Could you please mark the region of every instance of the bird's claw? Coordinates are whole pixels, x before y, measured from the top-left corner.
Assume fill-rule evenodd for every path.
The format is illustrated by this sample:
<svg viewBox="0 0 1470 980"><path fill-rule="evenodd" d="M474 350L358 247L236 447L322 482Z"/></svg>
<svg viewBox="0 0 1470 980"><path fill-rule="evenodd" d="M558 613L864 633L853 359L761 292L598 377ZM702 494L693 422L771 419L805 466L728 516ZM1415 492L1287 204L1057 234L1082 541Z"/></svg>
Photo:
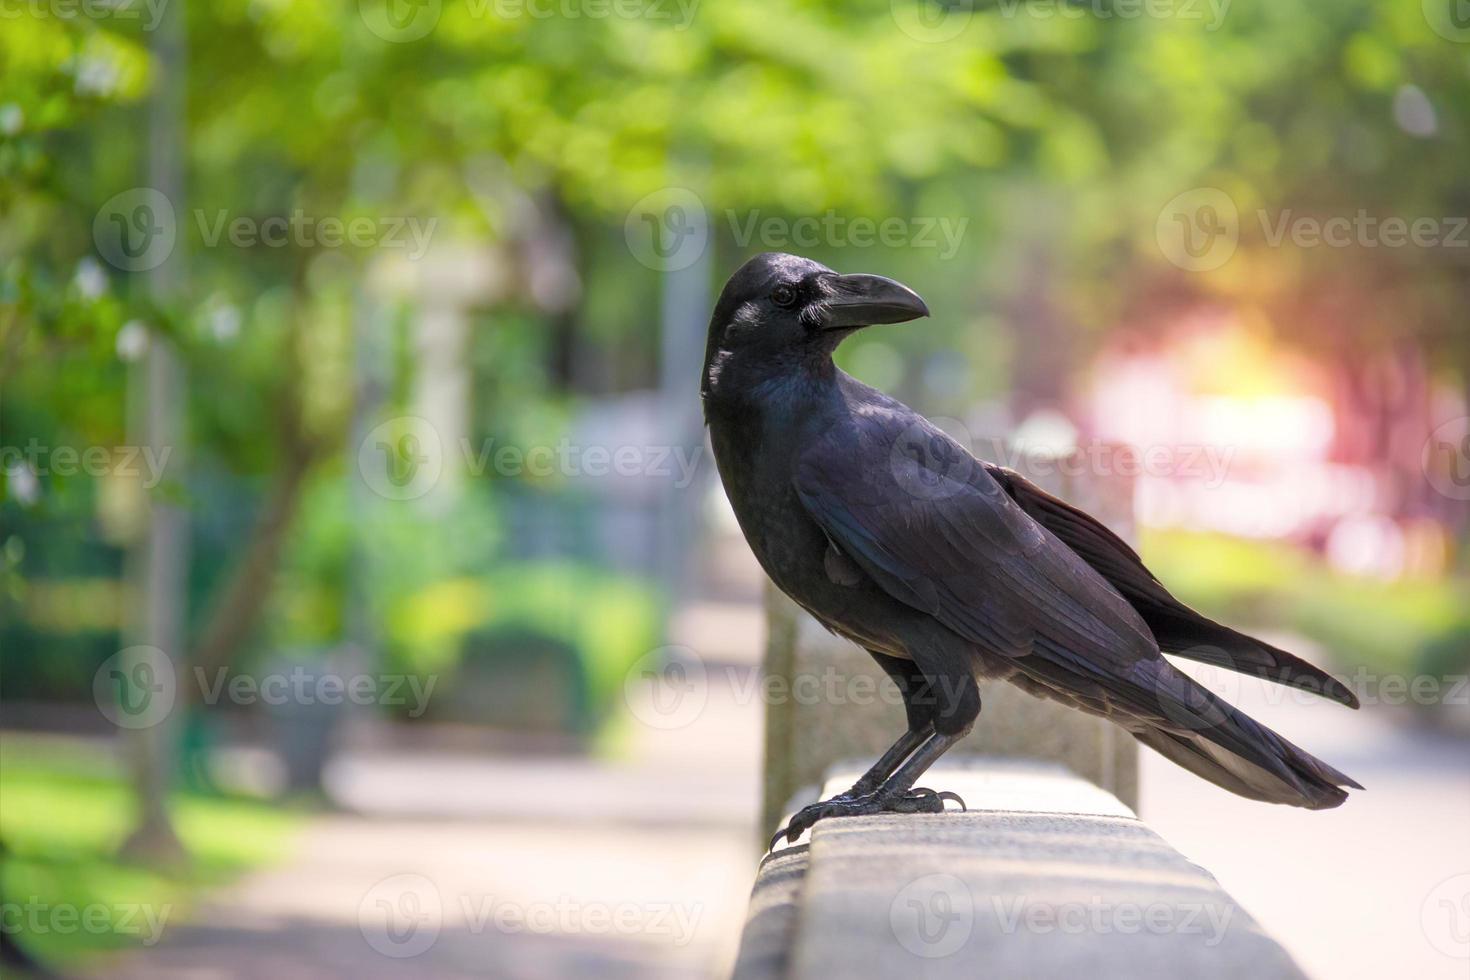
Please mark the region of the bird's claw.
<svg viewBox="0 0 1470 980"><path fill-rule="evenodd" d="M961 812L968 812L968 808L965 802L960 795L952 791L940 791L938 794L941 800L951 800L959 805Z"/></svg>
<svg viewBox="0 0 1470 980"><path fill-rule="evenodd" d="M959 795L951 791L937 791L928 788L918 787L899 794L884 794L880 792L861 796L844 794L806 806L795 814L787 825L776 832L768 846L768 851L774 850L783 837L792 843L820 820L827 817L871 815L883 813L942 813L946 800L956 802L964 812L968 809Z"/></svg>

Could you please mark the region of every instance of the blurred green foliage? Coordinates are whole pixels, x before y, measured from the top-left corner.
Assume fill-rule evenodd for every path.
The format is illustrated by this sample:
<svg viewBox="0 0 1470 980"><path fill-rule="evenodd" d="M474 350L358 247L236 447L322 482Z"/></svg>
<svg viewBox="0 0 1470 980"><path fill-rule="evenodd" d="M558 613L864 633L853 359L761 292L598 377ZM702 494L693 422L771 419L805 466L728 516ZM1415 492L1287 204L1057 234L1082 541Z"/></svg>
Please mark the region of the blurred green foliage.
<svg viewBox="0 0 1470 980"><path fill-rule="evenodd" d="M147 938L145 909L163 918L165 928L186 918L199 888L217 885L247 870L285 858L299 820L295 814L254 801L178 793L172 798L177 829L193 857L188 869L173 873L120 861L116 848L133 828L137 804L130 788L110 761L72 747L10 735L0 745L0 836L9 852L0 867L0 892L23 913L33 909L46 917L44 930L29 930L10 915L6 928L16 926L27 949L51 966L66 967L94 952L134 945ZM50 926L50 910L73 908L78 915L88 907L106 906L105 929Z"/></svg>
<svg viewBox="0 0 1470 980"><path fill-rule="evenodd" d="M490 241L511 234L518 192L551 197L586 248L614 231L640 197L665 186L691 187L706 201L731 248L724 214L971 217L960 261L935 268L934 255L873 247L874 258L940 298L1000 300L1014 287L1014 262L1039 246L1066 274L1058 302L1082 328L1108 328L1162 289L1227 298L1256 309L1283 334L1317 346L1412 334L1465 355L1455 315L1465 298L1460 257L1372 247L1309 250L1266 246L1250 215L1258 208L1321 214L1369 212L1442 218L1470 211L1458 161L1466 159L1470 85L1462 47L1435 32L1422 9L1389 0L1225 6L1220 14L1127 18L1101 4L1101 15L1062 16L1048 3L945 7L871 0L841 4L695 4L687 17L502 17L493 4L448 0L425 36L397 44L375 34L371 2L189 4L188 205L210 214L435 215L448 238ZM148 93L150 36L136 21L48 17L11 18L2 43L7 128L0 141L6 294L37 330L10 337L21 353L40 354L62 337L105 357L125 315L154 312L128 289L84 302L66 284L90 245L91 218L110 195L144 182L141 99ZM362 274L353 250L199 248L197 223L181 215L180 231L194 240L186 308L156 312L209 360L206 306L227 304L242 317L238 336L204 384L258 408L268 404L280 353L332 320L333 293ZM1179 276L1152 240L1158 211L1173 195L1204 185L1229 191L1242 212L1243 255L1216 272ZM1437 121L1431 138L1406 132L1393 119L1406 85L1423 95ZM652 353L649 318L608 321L594 310L585 318ZM937 349L975 322L958 318L924 342ZM239 460L267 450L240 438L229 447ZM656 279L641 275L642 310L651 307ZM943 32L926 34L915 18L942 19ZM233 411L233 418L258 420L270 413ZM626 253L611 268L626 276Z"/></svg>

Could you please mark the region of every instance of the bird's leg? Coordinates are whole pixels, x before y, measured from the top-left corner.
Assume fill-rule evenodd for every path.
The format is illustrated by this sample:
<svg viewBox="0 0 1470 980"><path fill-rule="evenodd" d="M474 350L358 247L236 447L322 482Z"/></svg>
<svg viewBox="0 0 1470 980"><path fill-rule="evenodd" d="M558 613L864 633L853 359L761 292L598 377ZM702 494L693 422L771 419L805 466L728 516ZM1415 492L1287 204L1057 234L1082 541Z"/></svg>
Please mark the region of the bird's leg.
<svg viewBox="0 0 1470 980"><path fill-rule="evenodd" d="M906 759L931 736L931 728L920 731L909 729L857 780L851 788L826 800L807 806L792 819L791 823L779 830L770 843L772 849L783 836L794 841L808 827L822 816L863 812L869 812L861 809L876 798L876 793L891 779Z"/></svg>
<svg viewBox="0 0 1470 980"><path fill-rule="evenodd" d="M908 730L858 779L850 789L838 795L834 799L854 799L870 795L886 782L898 769L901 764L924 742L932 729L927 729L919 731Z"/></svg>
<svg viewBox="0 0 1470 980"><path fill-rule="evenodd" d="M908 726L906 731L849 790L833 798L839 800L863 797L874 793L924 741L934 727L932 716L935 702L929 682L913 661L894 657L869 648L870 654L895 684L904 703Z"/></svg>
<svg viewBox="0 0 1470 980"><path fill-rule="evenodd" d="M804 807L776 834L771 843L771 849L783 838L793 841L818 821L826 817L871 815L882 813L943 813L945 800L953 800L964 810L964 801L954 792L939 792L926 788L911 788L923 772L963 735L947 735L939 732L917 733L911 731L906 733L849 792ZM902 748L906 761L885 778L876 775L886 759L899 754ZM920 743L910 756L913 741Z"/></svg>
<svg viewBox="0 0 1470 980"><path fill-rule="evenodd" d="M917 779L941 756L951 747L962 738L964 733L948 734L936 731L929 735L904 763L885 780L875 794L880 798L901 798L910 793L932 794L941 800L941 810L943 799L953 799L964 809L964 804L958 795L952 792L939 792L921 788L916 790L912 788Z"/></svg>
<svg viewBox="0 0 1470 980"><path fill-rule="evenodd" d="M905 697L910 711L910 728L848 792L804 807L771 840L772 849L783 837L792 842L819 820L827 817L869 815L881 813L943 813L945 800L952 800L964 808L964 801L955 793L913 787L918 778L943 754L970 731L980 706L978 688L966 671L961 681L950 688L956 693L942 704L932 702L934 710L924 711L925 701Z"/></svg>

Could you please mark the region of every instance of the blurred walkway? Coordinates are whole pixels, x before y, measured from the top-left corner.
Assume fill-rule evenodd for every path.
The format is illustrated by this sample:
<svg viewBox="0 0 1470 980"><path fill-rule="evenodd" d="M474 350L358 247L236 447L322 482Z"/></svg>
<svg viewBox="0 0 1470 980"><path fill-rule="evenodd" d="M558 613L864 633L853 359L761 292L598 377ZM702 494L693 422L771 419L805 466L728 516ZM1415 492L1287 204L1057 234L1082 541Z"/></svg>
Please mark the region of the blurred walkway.
<svg viewBox="0 0 1470 980"><path fill-rule="evenodd" d="M724 972L743 915L751 860L749 841L735 834L588 824L578 827L475 821L440 822L332 817L313 822L294 860L218 894L190 922L170 929L160 946L100 965L98 977L197 978L478 977L537 980L550 977L703 978Z"/></svg>
<svg viewBox="0 0 1470 980"><path fill-rule="evenodd" d="M328 774L332 795L353 812L313 819L290 860L218 893L186 923L170 928L159 946L100 964L97 977L189 978L466 977L542 980L552 977L701 978L726 976L734 957L756 858L760 709L712 671L709 702L688 726L666 733L630 722L624 762L575 757L500 758L420 752L346 752Z"/></svg>

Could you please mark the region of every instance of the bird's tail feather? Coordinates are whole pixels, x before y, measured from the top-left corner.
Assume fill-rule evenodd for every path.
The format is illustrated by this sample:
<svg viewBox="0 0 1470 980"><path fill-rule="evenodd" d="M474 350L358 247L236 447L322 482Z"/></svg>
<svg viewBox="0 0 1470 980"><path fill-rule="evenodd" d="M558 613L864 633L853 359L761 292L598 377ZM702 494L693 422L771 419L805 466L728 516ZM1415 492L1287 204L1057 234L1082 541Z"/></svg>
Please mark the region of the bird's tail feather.
<svg viewBox="0 0 1470 980"><path fill-rule="evenodd" d="M1337 806L1346 800L1348 794L1330 778L1312 774L1312 769L1318 766L1335 771L1293 746L1292 750L1305 764L1294 773L1295 778L1288 780L1222 748L1197 735L1182 735L1156 728L1133 732L1136 739L1189 771L1229 791L1246 798L1313 809L1329 809ZM1344 777L1345 785L1358 786Z"/></svg>
<svg viewBox="0 0 1470 980"><path fill-rule="evenodd" d="M1203 778L1247 798L1323 810L1340 805L1348 797L1343 787L1363 789L1356 781L1308 753L1165 663L1160 670L1170 675L1169 693L1183 693L1182 701L1170 698L1165 708L1171 720L1180 723L1166 727L1149 725L1132 733L1140 741ZM1179 709L1182 702L1189 707L1187 713Z"/></svg>
<svg viewBox="0 0 1470 980"><path fill-rule="evenodd" d="M1191 615L1169 616L1166 611L1153 611L1149 624L1163 652L1210 664L1314 693L1355 709L1359 707L1359 700L1352 690L1322 669L1288 652L1259 639L1214 622L1187 610Z"/></svg>
<svg viewBox="0 0 1470 980"><path fill-rule="evenodd" d="M1110 669L1069 653L1065 647L1039 636L1030 656L1014 659L1016 671L1006 679L1039 696L1055 698L1114 721L1143 742L1189 770L1233 792L1252 799L1318 809L1337 806L1347 798L1341 787L1362 788L1357 782L1305 752L1186 675L1162 656L1138 659L1127 672Z"/></svg>

